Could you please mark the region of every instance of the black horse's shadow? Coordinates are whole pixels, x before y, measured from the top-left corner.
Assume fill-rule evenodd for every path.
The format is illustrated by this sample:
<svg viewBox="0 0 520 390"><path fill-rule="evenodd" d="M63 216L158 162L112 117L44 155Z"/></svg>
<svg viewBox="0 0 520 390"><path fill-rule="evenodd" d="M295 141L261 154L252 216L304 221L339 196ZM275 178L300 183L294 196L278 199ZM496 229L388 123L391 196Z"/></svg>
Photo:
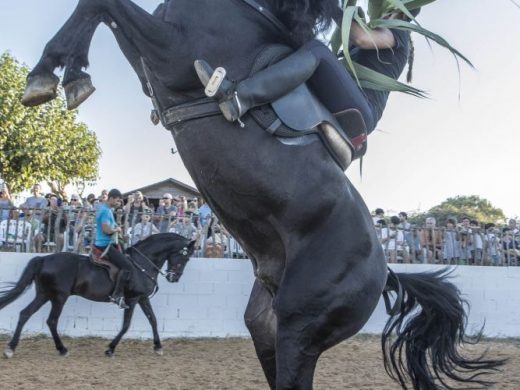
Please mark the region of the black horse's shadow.
<svg viewBox="0 0 520 390"><path fill-rule="evenodd" d="M52 306L47 322L57 349L62 356L66 356L68 352L57 332L58 321L67 299L73 294L97 302L108 302L114 288L114 284L106 270L92 263L87 256L68 253L58 253L31 259L25 269L19 281L11 289L0 291L0 309L17 299L31 284L35 283L36 295L29 305L22 310L13 336L4 352L4 357L11 358L18 344L23 327L29 318L45 304L50 301ZM157 278L160 272L171 282L177 282L182 275L185 266L194 250L194 242L174 233L163 233L151 236L126 251L134 264L131 287L125 293L129 307L125 310L122 329L110 343L105 353L108 356L112 356L118 343L129 328L135 307L138 303L149 321L153 332L154 351L162 355L162 347L157 328L156 318L149 298L157 289ZM168 262L166 275L161 269L166 261Z"/></svg>
<svg viewBox="0 0 520 390"><path fill-rule="evenodd" d="M252 259L256 281L244 316L269 385L274 389L311 389L317 361L322 352L358 332L369 319L384 289L401 292L383 336L386 368L403 387L410 381L415 389L432 389L443 375L462 382L486 384L476 373L499 366L503 362L460 357L457 351L458 343L464 340L466 315L460 293L443 272L428 274L400 274L387 280L387 265L367 208L360 196L316 136L309 135L291 142L271 136L251 115L244 116L245 129L225 121L214 102L206 100L193 67L195 59L203 59L216 66L225 66L231 79L240 80L248 76L254 65L270 62L265 53L274 45L286 45L290 40L275 21L278 0L185 0L165 1L151 16L129 0L80 0L74 13L47 46L39 62L30 74L23 102L27 105L36 105L53 98L59 80L52 72L58 67L65 67L64 85L71 108L77 106L93 92L89 76L81 70L88 64L88 52L94 31L100 23L105 23L112 31L122 51L139 77L145 94L153 99L155 120L159 119L171 131L186 168L212 209ZM389 335L397 330L397 338L392 342Z"/></svg>

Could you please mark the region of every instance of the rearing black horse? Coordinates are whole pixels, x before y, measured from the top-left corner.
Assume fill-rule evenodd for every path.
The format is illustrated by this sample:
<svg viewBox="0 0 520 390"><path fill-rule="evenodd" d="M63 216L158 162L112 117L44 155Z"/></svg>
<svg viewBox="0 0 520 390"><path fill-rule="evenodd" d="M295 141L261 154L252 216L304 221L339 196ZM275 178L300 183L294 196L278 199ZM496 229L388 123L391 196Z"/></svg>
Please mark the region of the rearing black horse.
<svg viewBox="0 0 520 390"><path fill-rule="evenodd" d="M11 358L18 344L22 329L28 319L46 303L50 301L52 306L47 322L57 349L62 356L69 354L57 333L57 325L63 308L70 295L77 295L90 300L100 302L108 302L114 286L107 271L91 263L87 256L63 252L31 259L19 280L12 289L0 292L0 309L17 299L27 288L30 284L35 283L36 295L32 302L20 312L19 320L13 336L4 352L4 357ZM170 282L177 282L182 275L185 266L194 250L194 242L174 233L162 233L151 236L128 249L127 253L135 264L130 291L124 293L130 307L124 311L124 319L122 328L118 335L111 341L105 354L111 357L122 337L128 330L136 303L140 306L152 326L154 349L158 354L162 354L162 348L157 328L156 318L151 305L149 297L157 290L157 277L164 263L168 260L166 279Z"/></svg>
<svg viewBox="0 0 520 390"><path fill-rule="evenodd" d="M357 333L370 317L384 289L404 290L383 334L386 368L404 387L410 381L415 389L433 389L443 376L459 381L485 385L476 373L497 367L502 362L463 358L456 348L465 339L464 328L466 316L460 294L444 273L422 274L399 274L400 283L394 278L387 279L386 262L364 202L316 136L308 135L290 141L269 135L250 114L244 116L245 129L226 121L212 102L205 98L192 64L199 58L226 68L230 78L238 80L247 77L255 64L268 62L270 47L290 42L278 21L280 0L175 0L163 2L152 16L128 0L79 0L76 11L47 45L41 59L29 76L23 103L29 105L39 104L53 97L58 80L53 72L56 67L65 67L64 83L69 107L76 107L94 91L89 78L82 70L88 63L87 55L94 31L102 21L110 27L121 49L139 77L145 93L152 98L163 124L171 131L187 169L210 206L252 258L256 279L245 315L245 319L269 385L274 389L311 389L316 362L322 352ZM389 335L395 330L398 337L392 342Z"/></svg>

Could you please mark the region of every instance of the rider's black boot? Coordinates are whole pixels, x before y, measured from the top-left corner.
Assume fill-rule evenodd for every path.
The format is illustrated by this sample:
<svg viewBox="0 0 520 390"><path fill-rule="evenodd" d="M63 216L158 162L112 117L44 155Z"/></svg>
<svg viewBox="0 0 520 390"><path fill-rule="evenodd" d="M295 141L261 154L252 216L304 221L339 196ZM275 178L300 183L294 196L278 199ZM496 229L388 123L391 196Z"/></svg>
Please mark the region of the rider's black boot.
<svg viewBox="0 0 520 390"><path fill-rule="evenodd" d="M116 304L119 308L123 309L127 309L130 307L126 303L124 298L124 294L125 288L129 281L130 277L130 272L125 270L120 270L117 276L114 290L113 294L109 297L110 301Z"/></svg>
<svg viewBox="0 0 520 390"><path fill-rule="evenodd" d="M250 109L277 100L291 91L310 78L319 64L318 60L310 50L300 50L244 80L237 83L224 78L218 81L218 77L212 77L214 71L212 67L203 60L197 60L194 65L197 73L204 86L211 82L210 86L216 90L213 95L219 102L220 109L227 120L232 122L236 121Z"/></svg>

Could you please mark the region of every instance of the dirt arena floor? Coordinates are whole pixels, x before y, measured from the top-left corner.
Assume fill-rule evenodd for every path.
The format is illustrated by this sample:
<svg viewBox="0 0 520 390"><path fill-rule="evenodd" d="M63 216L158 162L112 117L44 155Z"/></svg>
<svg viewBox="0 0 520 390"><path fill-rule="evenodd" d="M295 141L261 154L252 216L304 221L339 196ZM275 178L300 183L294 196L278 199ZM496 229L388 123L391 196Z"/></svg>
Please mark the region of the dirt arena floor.
<svg viewBox="0 0 520 390"><path fill-rule="evenodd" d="M55 351L52 340L44 337L22 339L14 359L0 359L0 389L203 389L268 389L255 354L252 341L242 339L211 339L187 340L171 339L164 342L164 356L158 356L153 353L151 342L147 341L123 340L113 359L105 358L103 352L109 341L95 338L73 339L64 339L71 355L66 358L59 357ZM338 346L324 354L320 360L315 378L315 389L368 389L383 390L400 389L385 374L381 358L379 337L358 336ZM520 340L484 341L481 346L472 348L471 353L477 353L489 348L491 357L511 358L503 372L493 375L493 380L499 383L492 388L504 390L520 390ZM8 338L0 337L2 349Z"/></svg>

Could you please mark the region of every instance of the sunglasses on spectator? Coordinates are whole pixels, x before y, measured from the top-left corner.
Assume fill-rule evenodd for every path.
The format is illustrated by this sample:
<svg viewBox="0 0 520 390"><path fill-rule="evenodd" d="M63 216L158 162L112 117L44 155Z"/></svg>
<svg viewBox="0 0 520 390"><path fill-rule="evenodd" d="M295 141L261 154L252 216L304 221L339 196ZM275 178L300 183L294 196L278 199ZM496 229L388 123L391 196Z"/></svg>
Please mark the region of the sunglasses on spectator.
<svg viewBox="0 0 520 390"><path fill-rule="evenodd" d="M71 201L79 201L79 199L73 198L72 197Z"/></svg>

